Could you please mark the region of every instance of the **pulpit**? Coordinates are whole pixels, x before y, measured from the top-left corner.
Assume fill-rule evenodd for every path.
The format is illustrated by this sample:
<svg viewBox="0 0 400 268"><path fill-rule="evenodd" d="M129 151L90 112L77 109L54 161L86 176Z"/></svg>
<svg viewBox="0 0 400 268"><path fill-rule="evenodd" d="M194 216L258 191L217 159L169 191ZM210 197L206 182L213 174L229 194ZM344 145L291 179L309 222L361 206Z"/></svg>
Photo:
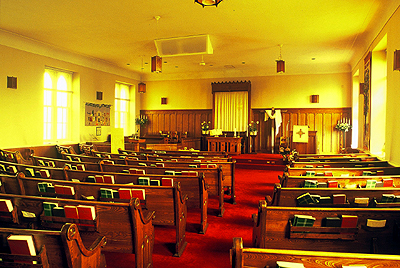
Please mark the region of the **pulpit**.
<svg viewBox="0 0 400 268"><path fill-rule="evenodd" d="M237 155L241 154L241 137L206 137L208 147L208 151L217 151L226 152L230 155Z"/></svg>
<svg viewBox="0 0 400 268"><path fill-rule="evenodd" d="M317 139L316 132L318 131L308 131L308 142L293 142L293 131L290 131L290 149L296 149L296 151L300 154L316 154L317 152Z"/></svg>
<svg viewBox="0 0 400 268"><path fill-rule="evenodd" d="M140 143L145 143L146 140L144 139L137 139L129 137L125 137L124 139L125 141L123 142L132 144L133 148L132 147L133 151L139 151L140 145Z"/></svg>

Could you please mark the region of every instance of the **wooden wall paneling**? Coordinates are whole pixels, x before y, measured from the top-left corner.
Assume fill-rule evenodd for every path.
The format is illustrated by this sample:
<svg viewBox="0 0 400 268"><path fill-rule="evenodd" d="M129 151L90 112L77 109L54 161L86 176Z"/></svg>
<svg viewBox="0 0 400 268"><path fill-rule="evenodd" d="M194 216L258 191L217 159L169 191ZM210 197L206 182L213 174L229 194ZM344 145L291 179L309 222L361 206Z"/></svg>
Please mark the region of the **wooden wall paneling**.
<svg viewBox="0 0 400 268"><path fill-rule="evenodd" d="M323 138L323 114L321 113L316 113L315 116L315 125L314 130L318 132L316 132L317 140L317 153L322 153L323 144L327 141L324 139ZM330 144L330 141L329 142Z"/></svg>
<svg viewBox="0 0 400 268"><path fill-rule="evenodd" d="M301 112L299 110L298 117L298 125L307 125L306 114L307 113Z"/></svg>
<svg viewBox="0 0 400 268"><path fill-rule="evenodd" d="M337 142L336 135L331 135L335 133L332 130L332 113L324 113L323 116L323 129L322 138L327 141L330 140L330 142L325 142L323 147L322 148L322 152L320 153L329 153L333 152L334 145L338 143Z"/></svg>

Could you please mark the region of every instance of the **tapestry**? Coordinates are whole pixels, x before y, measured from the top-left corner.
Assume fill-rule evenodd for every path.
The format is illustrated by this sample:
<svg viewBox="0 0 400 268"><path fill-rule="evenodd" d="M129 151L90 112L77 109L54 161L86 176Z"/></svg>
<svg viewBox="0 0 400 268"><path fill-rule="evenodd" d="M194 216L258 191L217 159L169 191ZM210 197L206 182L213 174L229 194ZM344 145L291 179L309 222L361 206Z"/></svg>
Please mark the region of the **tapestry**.
<svg viewBox="0 0 400 268"><path fill-rule="evenodd" d="M306 125L293 125L293 138L292 142L301 143L308 143L308 126Z"/></svg>
<svg viewBox="0 0 400 268"><path fill-rule="evenodd" d="M102 104L86 103L85 106L85 126L110 126L110 109L111 105Z"/></svg>
<svg viewBox="0 0 400 268"><path fill-rule="evenodd" d="M364 129L363 132L363 149L369 151L370 147L370 131L371 113L371 109L370 105L371 103L371 53L370 51L366 57L365 56L364 63L364 88L363 93L364 97L363 118Z"/></svg>

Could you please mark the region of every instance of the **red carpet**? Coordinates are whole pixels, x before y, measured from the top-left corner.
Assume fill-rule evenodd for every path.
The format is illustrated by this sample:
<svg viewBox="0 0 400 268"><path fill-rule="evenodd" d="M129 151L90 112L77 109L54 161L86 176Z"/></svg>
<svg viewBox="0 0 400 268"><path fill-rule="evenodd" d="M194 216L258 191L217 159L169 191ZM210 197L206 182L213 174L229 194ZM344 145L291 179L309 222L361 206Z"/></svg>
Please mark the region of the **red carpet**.
<svg viewBox="0 0 400 268"><path fill-rule="evenodd" d="M274 183L278 182L278 175L282 175L283 166L280 166L280 170L267 170L267 167L261 170L254 170L250 169L236 168L236 195L237 205L225 202L225 214L221 217L216 217L217 213L218 203L217 198L211 197L209 203L209 213L208 217L209 225L207 232L203 235L197 233L199 218L198 214L191 210L188 211L187 229L186 234L188 243L187 247L181 257L172 257L175 238L175 231L173 227L155 227L155 242L153 254L153 268L170 268L174 267L197 268L201 267L214 268L230 268L229 250L232 246L232 241L233 237L242 237L244 242L244 247L250 247L252 242L252 222L251 215L258 212L258 201L265 198L265 195L271 194ZM134 255L128 254L106 253L107 268L118 268L131 267L134 262ZM257 155L251 155L252 158Z"/></svg>

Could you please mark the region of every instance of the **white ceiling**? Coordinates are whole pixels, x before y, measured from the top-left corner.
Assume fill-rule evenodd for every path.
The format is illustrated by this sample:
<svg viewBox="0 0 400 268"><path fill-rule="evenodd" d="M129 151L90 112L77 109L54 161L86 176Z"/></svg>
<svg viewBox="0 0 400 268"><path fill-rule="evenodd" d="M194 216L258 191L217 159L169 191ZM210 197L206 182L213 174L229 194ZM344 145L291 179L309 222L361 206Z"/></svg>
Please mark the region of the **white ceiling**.
<svg viewBox="0 0 400 268"><path fill-rule="evenodd" d="M350 71L350 62L354 56L355 44L376 28L381 28L400 2L395 0L223 0L218 7L203 7L191 0L112 0L66 0L62 1L50 0L0 0L0 29L26 37L64 50L104 61L116 66L142 74L148 80L156 79L208 77L239 77L277 74L275 61L279 56L279 45L282 45L282 57L286 62L286 74L329 73ZM150 58L157 54L154 39L190 36L201 34L209 34L213 48L213 54L167 57L163 57L163 69L161 74L150 74ZM199 65L203 58L206 65Z"/></svg>

